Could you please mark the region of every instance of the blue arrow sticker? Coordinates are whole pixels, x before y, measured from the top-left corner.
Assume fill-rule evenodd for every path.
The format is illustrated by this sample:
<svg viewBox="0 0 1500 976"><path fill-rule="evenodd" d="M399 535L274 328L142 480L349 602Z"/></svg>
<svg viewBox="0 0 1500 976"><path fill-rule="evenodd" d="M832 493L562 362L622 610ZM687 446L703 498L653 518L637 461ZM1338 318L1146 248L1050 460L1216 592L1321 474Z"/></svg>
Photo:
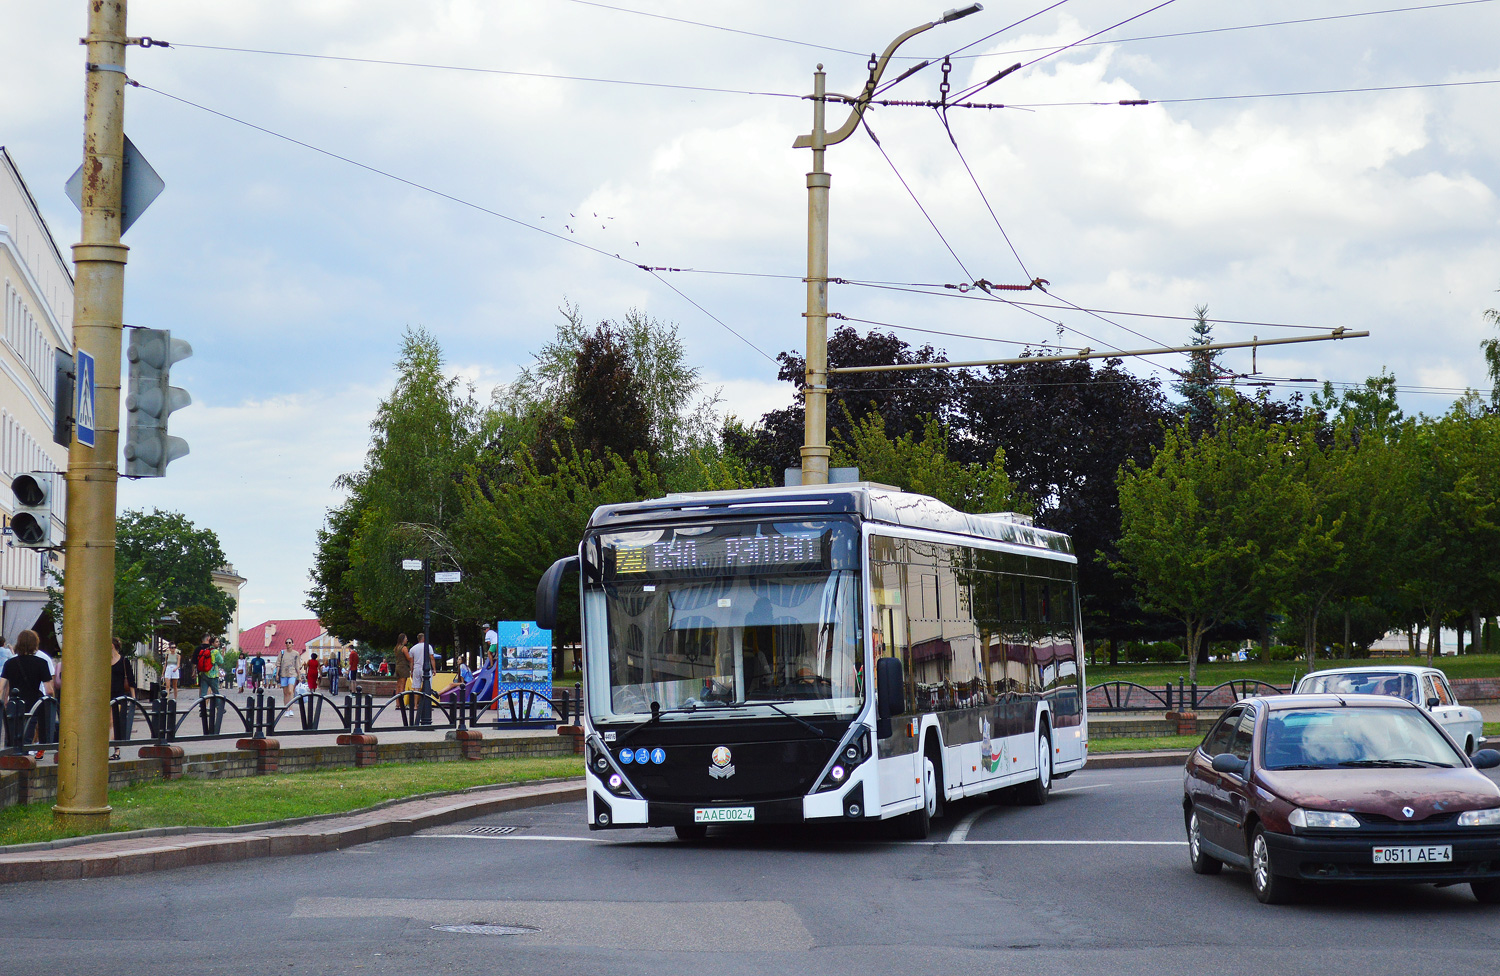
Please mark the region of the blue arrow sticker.
<svg viewBox="0 0 1500 976"><path fill-rule="evenodd" d="M659 747L651 752L650 758L653 763L658 764L664 763L666 756L665 750Z"/></svg>

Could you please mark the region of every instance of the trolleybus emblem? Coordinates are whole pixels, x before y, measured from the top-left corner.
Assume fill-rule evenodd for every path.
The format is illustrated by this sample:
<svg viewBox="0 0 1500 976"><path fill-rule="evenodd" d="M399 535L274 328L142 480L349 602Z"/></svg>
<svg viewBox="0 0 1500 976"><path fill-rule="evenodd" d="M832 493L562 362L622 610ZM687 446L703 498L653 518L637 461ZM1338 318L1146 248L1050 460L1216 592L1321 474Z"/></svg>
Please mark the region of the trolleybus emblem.
<svg viewBox="0 0 1500 976"><path fill-rule="evenodd" d="M735 774L735 767L731 764L732 756L731 751L726 747L720 746L715 748L711 754L711 760L712 764L709 769L710 776L716 778L727 778Z"/></svg>

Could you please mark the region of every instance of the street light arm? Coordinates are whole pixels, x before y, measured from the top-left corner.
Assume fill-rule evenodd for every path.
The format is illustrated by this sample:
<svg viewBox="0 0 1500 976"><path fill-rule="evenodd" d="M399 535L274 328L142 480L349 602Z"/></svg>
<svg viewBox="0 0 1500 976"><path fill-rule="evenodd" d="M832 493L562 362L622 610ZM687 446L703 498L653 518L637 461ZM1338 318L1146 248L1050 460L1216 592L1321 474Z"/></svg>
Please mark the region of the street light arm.
<svg viewBox="0 0 1500 976"><path fill-rule="evenodd" d="M938 25L940 21L926 23L907 31L891 42L880 57L863 90L856 100L849 116L843 125L826 135L821 146L814 144L814 134L800 136L794 141L793 148L810 148L817 150L840 143L850 136L858 124L894 52L907 40Z"/></svg>

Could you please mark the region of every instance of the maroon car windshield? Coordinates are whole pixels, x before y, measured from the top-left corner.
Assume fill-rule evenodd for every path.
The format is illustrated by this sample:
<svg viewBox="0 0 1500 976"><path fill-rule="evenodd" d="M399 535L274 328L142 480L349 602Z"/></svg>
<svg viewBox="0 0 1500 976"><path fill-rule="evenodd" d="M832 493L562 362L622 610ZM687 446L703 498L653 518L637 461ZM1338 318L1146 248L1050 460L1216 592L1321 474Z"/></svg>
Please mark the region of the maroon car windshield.
<svg viewBox="0 0 1500 976"><path fill-rule="evenodd" d="M1410 708L1352 707L1322 707L1302 709L1272 710L1266 719L1262 760L1267 770L1327 768L1407 768L1464 766L1464 760L1452 743L1420 713Z"/></svg>

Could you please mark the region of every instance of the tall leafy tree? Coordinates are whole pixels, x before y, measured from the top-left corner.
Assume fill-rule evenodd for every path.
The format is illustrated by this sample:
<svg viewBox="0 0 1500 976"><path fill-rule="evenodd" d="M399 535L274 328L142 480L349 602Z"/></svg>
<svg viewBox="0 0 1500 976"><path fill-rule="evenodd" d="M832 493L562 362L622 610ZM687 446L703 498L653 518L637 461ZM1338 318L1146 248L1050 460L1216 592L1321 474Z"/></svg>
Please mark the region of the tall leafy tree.
<svg viewBox="0 0 1500 976"><path fill-rule="evenodd" d="M131 510L119 515L116 524L116 564L117 578L122 567L129 567L128 574L138 573L144 586L131 585L124 591L137 597L149 592L158 596L160 612L170 612L193 606L208 607L219 621L215 631L221 631L227 626L235 607L235 600L213 584L212 573L228 562L215 531L197 526L180 513L155 510L148 512Z"/></svg>
<svg viewBox="0 0 1500 976"><path fill-rule="evenodd" d="M874 413L883 418L889 437L923 433L929 417L954 430L960 382L950 369L840 374L830 376L827 439L831 445L839 438L847 438L851 428ZM792 350L779 354L778 378L795 385L793 406L764 414L753 430L731 429L725 431L726 444L752 468L774 472L778 484L784 468L801 466L800 449L804 440L804 415L805 357ZM914 348L894 335L873 331L865 336L845 325L828 336L828 362L832 367L909 364L946 361L946 355L929 345Z"/></svg>
<svg viewBox="0 0 1500 976"><path fill-rule="evenodd" d="M471 389L445 374L442 353L435 339L425 329L410 329L403 337L395 388L377 410L365 466L361 471L340 478L338 483L357 503L358 521L352 527L339 523L320 549L320 560L327 555L330 565L320 569L320 579L352 592L358 616L375 632L386 636L397 630L416 631L422 616L422 574L402 569L404 558L421 558L437 569L462 568L446 538L450 527L463 511L463 473L477 461L482 437L481 414ZM437 586L432 593L436 619L453 622L448 590ZM347 537L347 569L338 572L339 550ZM351 639L371 636L369 630L338 635Z"/></svg>
<svg viewBox="0 0 1500 976"><path fill-rule="evenodd" d="M1190 679L1194 681L1203 638L1214 625L1260 608L1281 595L1293 525L1286 501L1294 472L1285 427L1267 424L1225 395L1213 425L1195 440L1188 421L1166 432L1163 444L1147 467L1131 462L1121 471L1119 483L1122 524L1117 567L1131 574L1144 607L1169 615L1181 623L1186 637Z"/></svg>
<svg viewBox="0 0 1500 976"><path fill-rule="evenodd" d="M965 463L949 457L950 435L937 420L929 417L920 434L909 431L893 438L888 432L882 415L871 412L840 436L833 447L835 464L859 466L862 479L889 484L909 491L929 495L961 511L976 513L1008 511L1031 512L1031 503L1018 490L1005 471L1005 453L998 448L989 463Z"/></svg>

